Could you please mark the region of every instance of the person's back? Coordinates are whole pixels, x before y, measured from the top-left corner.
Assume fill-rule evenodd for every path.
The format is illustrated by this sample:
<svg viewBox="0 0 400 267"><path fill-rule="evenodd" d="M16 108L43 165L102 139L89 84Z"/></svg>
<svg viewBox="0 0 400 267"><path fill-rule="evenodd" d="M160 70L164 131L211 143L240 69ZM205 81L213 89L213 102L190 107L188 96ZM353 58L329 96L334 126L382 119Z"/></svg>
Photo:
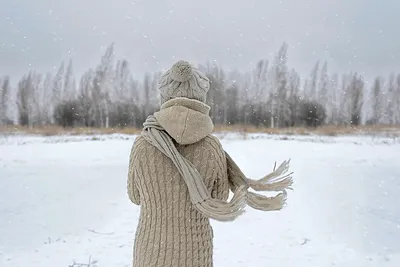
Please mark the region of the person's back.
<svg viewBox="0 0 400 267"><path fill-rule="evenodd" d="M178 171L170 159L163 154L156 148L145 141L143 137L139 137L136 142L136 149L132 156L136 160L134 164L137 173L135 181L140 195L141 214L138 228L136 234L134 255L136 266L212 266L212 230L208 218L195 209L191 203L189 193L185 182L181 179ZM205 184L215 198L226 200L229 194L225 156L217 138L209 136L196 143L188 145L177 145L178 151L194 165L204 179Z"/></svg>
<svg viewBox="0 0 400 267"><path fill-rule="evenodd" d="M162 76L159 86L161 97L161 109L146 120L142 134L137 137L131 151L128 181L128 195L132 202L142 207L134 245L133 267L213 267L213 233L209 220L232 221L243 213L246 204L256 209L265 211L281 209L285 203L286 191L292 184L291 174L281 177L288 169L288 161L284 163L272 173L257 181L246 178L234 161L223 149L218 139L212 136L213 124L209 115L210 107L205 104L206 96L210 83L206 76L183 61L179 61ZM267 197L247 191L249 187L257 191L283 191L275 197ZM230 189L233 193L233 198L228 201Z"/></svg>

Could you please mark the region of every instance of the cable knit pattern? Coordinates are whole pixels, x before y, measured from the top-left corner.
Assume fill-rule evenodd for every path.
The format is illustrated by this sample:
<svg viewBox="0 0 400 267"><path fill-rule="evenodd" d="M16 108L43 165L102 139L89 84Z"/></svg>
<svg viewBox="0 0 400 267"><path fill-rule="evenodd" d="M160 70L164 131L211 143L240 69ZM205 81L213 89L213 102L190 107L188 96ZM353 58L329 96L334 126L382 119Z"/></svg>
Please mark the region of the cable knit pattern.
<svg viewBox="0 0 400 267"><path fill-rule="evenodd" d="M141 212L135 240L133 266L138 267L213 267L213 233L209 220L192 207L186 185L172 161L163 154L155 147L145 141L140 135L135 141L131 152L128 183L128 194L132 202L141 206ZM188 145L176 144L178 151L194 165L199 172L211 194L215 198L226 200L229 194L229 186L225 154L218 139L210 135L195 143Z"/></svg>
<svg viewBox="0 0 400 267"><path fill-rule="evenodd" d="M206 95L210 87L210 83L208 78L196 68L191 66L189 62L183 61L178 61L161 77L158 85L160 93L161 103L162 104L172 99L179 97L184 97L198 100L202 102L206 102Z"/></svg>
<svg viewBox="0 0 400 267"><path fill-rule="evenodd" d="M212 136L213 124L209 115L210 107L205 104L206 95L210 85L207 77L188 63L180 60L161 77L159 85L162 106L160 110L147 118L141 135L137 137L131 151L127 186L130 200L135 204L142 206L134 244L133 267L213 267L213 233L209 218L221 221L233 220L243 213L246 204L256 209L265 211L280 210L286 202L286 189L290 189L293 182L291 174L286 174L290 161L285 161L271 173L258 180L247 178L229 155L223 149L218 139ZM276 197L267 197L247 190L250 188L256 191L282 191ZM233 199L228 203L229 190L233 190Z"/></svg>

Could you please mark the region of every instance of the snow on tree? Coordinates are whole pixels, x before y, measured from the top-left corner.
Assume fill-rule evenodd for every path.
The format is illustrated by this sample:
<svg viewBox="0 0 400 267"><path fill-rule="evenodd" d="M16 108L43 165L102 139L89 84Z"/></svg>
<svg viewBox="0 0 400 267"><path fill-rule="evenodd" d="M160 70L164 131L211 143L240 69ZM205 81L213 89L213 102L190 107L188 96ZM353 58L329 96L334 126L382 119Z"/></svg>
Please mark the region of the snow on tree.
<svg viewBox="0 0 400 267"><path fill-rule="evenodd" d="M72 60L71 58L67 67L65 74L63 88L63 93L61 97L62 101L75 99L74 98L76 97L76 89L74 80L73 75L73 65Z"/></svg>
<svg viewBox="0 0 400 267"><path fill-rule="evenodd" d="M63 80L64 72L64 62L62 62L53 80L53 91L52 98L53 96L53 101L52 101L54 105L61 102L64 98L63 90L64 88Z"/></svg>
<svg viewBox="0 0 400 267"><path fill-rule="evenodd" d="M385 107L384 111L385 123L391 125L393 125L395 121L395 104L396 100L395 95L396 97L395 91L396 81L396 77L394 73L392 73L389 79L389 83L387 84L387 88L385 96Z"/></svg>
<svg viewBox="0 0 400 267"><path fill-rule="evenodd" d="M394 99L393 105L394 103L394 123L398 125L400 124L400 74L399 74L396 79L395 86L394 95L393 99Z"/></svg>
<svg viewBox="0 0 400 267"><path fill-rule="evenodd" d="M320 103L324 108L325 106L326 112L327 114L331 114L331 112L332 108L330 104L331 104L328 100L329 88L330 84L329 83L329 76L328 71L327 62L325 62L321 70L319 86L318 93L318 103ZM329 116L327 119L330 120Z"/></svg>
<svg viewBox="0 0 400 267"><path fill-rule="evenodd" d="M336 73L332 75L332 78L330 84L331 84L329 92L328 99L329 105L331 109L330 114L330 116L328 112L329 123L334 125L338 125L340 119L339 116L339 109L340 109L339 105L340 101L339 80L339 75Z"/></svg>
<svg viewBox="0 0 400 267"><path fill-rule="evenodd" d="M85 72L81 78L79 85L78 100L80 108L78 112L79 112L79 117L81 118L81 122L84 126L89 127L93 127L95 123L94 119L95 115L93 99L93 86L94 70L90 69L86 72Z"/></svg>
<svg viewBox="0 0 400 267"><path fill-rule="evenodd" d="M10 85L10 80L8 76L6 76L2 78L4 79L0 79L0 125L8 124L9 120L8 113L10 98L11 98Z"/></svg>
<svg viewBox="0 0 400 267"><path fill-rule="evenodd" d="M288 91L288 106L290 119L289 120L289 126L293 127L299 124L298 117L299 119L299 113L300 103L302 99L301 95L300 94L300 77L298 73L293 69L292 69L289 76Z"/></svg>
<svg viewBox="0 0 400 267"><path fill-rule="evenodd" d="M198 68L209 77L211 85L206 103L211 106L211 116L216 124L247 124L270 127L315 126L325 124L359 125L364 123L381 124L400 124L400 75L391 74L386 84L381 77L376 79L367 96L362 78L356 73L329 75L328 70L328 63L324 62L321 69L319 60L313 67L309 76L304 81L294 68L289 71L287 61L288 45L284 43L270 61L264 58L258 61L253 69L242 72L230 69L226 71L214 61ZM135 80L127 61L123 59L114 62L114 45L110 44L106 49L98 66L83 73L79 80L78 89L73 72L72 58L67 65L62 62L56 73L43 75L32 71L22 77L15 88L11 87L8 76L0 79L0 124L14 120L12 112L17 106L18 122L23 125L33 126L54 123L68 127L78 126L97 127L123 127L130 126L141 127L145 118L159 107L157 85L161 72L146 73L141 80Z"/></svg>
<svg viewBox="0 0 400 267"><path fill-rule="evenodd" d="M364 87L364 83L363 78L356 73L354 73L351 78L351 80L347 88L348 95L349 97L349 102L348 100L349 107L348 107L350 115L350 124L356 126L361 124L361 115L363 103Z"/></svg>
<svg viewBox="0 0 400 267"><path fill-rule="evenodd" d="M273 80L272 84L274 85L275 89L273 93L272 105L273 109L273 117L275 121L273 124L274 126L279 127L287 126L288 117L289 109L288 110L287 95L288 74L287 67L287 54L288 46L285 42L281 47L274 60L273 66L272 68Z"/></svg>
<svg viewBox="0 0 400 267"><path fill-rule="evenodd" d="M319 63L320 65L319 61L317 61L310 75L310 83L308 84L309 88L306 87L306 93L307 99L312 101L317 100L318 86L318 79Z"/></svg>
<svg viewBox="0 0 400 267"><path fill-rule="evenodd" d="M372 109L372 115L370 119L369 120L371 124L378 124L382 123L383 105L383 99L382 95L383 85L383 78L379 77L377 77L374 82L374 84L372 90L371 89L370 105Z"/></svg>
<svg viewBox="0 0 400 267"><path fill-rule="evenodd" d="M108 128L109 126L110 103L110 93L112 86L113 71L114 51L114 44L110 44L112 45L108 46L105 53L102 57L101 61L96 70L93 82L92 94L95 117L94 120L96 126L100 127L104 127Z"/></svg>

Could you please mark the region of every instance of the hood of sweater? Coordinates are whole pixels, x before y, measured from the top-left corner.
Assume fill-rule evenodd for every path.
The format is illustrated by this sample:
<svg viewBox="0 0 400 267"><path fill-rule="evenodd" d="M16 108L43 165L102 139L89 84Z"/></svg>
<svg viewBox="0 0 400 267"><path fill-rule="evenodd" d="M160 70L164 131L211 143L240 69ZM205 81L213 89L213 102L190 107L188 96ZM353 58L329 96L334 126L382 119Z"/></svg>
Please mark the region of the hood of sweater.
<svg viewBox="0 0 400 267"><path fill-rule="evenodd" d="M179 97L180 98L175 98L164 103L161 107L160 111L155 113L154 115L158 122L173 139L179 144L186 145L196 143L212 133L214 126L209 114L210 110L209 106L197 100Z"/></svg>

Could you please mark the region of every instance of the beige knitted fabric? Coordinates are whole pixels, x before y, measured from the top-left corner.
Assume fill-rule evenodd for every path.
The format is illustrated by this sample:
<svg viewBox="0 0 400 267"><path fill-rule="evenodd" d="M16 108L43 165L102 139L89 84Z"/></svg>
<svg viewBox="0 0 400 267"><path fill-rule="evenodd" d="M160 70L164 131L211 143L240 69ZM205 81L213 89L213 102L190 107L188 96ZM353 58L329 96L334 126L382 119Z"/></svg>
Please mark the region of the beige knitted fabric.
<svg viewBox="0 0 400 267"><path fill-rule="evenodd" d="M197 100L201 102L206 102L206 95L210 87L210 83L208 78L196 68L194 67L188 62L180 60L173 65L161 78L158 85L160 93L161 103L162 104L172 99L179 97L183 97Z"/></svg>
<svg viewBox="0 0 400 267"><path fill-rule="evenodd" d="M131 155L128 185L130 199L136 204L141 206L141 212L134 245L134 254L133 267L213 267L213 245L212 241L213 235L209 220L192 207L187 187L173 163L155 147L146 142L143 137L137 137ZM206 185L215 199L227 200L229 193L229 188L225 155L219 141L214 137L208 136L191 145L177 145L178 151L194 165L204 179Z"/></svg>
<svg viewBox="0 0 400 267"><path fill-rule="evenodd" d="M131 151L128 180L128 194L131 201L142 207L134 244L133 267L213 267L213 234L209 218L220 220L232 220L241 214L246 204L253 208L266 211L279 210L284 206L286 199L286 190L291 188L292 182L291 174L286 174L289 167L289 161L284 162L269 174L258 180L248 179L229 155L224 150L216 137L211 136L213 125L208 113L210 109L204 102L209 86L209 81L204 75L184 61L179 61L161 78L160 86L162 109L146 120L143 133L136 139ZM273 197L267 197L247 190L260 191L280 191L281 193ZM235 191L233 199L228 203L229 190Z"/></svg>
<svg viewBox="0 0 400 267"><path fill-rule="evenodd" d="M134 247L134 267L151 266L158 267L165 266L187 267L200 266L205 267L212 266L212 230L208 218L194 206L188 186L174 162L148 140L145 133L136 139L131 151L128 181L128 193L132 202L142 207ZM290 189L292 183L291 174L285 175L288 168L288 162L283 163L271 173L259 180L254 180L246 178L234 161L223 149L217 138L210 135L213 129L212 121L208 117L209 107L199 101L181 98L176 98L165 103L159 112L155 114L160 127L169 133L179 154L189 161L198 172L205 185L206 189L212 198L217 200L226 201L230 191L244 185L256 191L281 191L282 193L274 197L266 197L250 192L246 194L248 205L256 209L267 211L281 209L286 199L286 189Z"/></svg>

